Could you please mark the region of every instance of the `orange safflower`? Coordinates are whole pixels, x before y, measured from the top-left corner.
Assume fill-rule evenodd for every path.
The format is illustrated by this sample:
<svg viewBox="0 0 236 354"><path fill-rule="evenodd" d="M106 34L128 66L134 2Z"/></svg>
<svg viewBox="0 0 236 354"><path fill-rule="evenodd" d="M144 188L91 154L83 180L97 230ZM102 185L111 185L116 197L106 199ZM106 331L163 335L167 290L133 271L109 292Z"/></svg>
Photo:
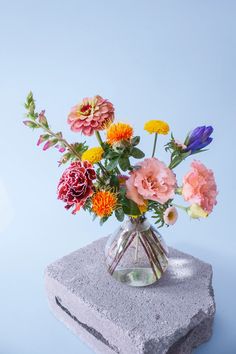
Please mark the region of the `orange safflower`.
<svg viewBox="0 0 236 354"><path fill-rule="evenodd" d="M117 198L116 194L110 191L106 190L102 190L97 192L92 196L92 210L97 216L101 217L105 217L110 216L115 209L117 205Z"/></svg>
<svg viewBox="0 0 236 354"><path fill-rule="evenodd" d="M111 124L107 131L107 142L112 145L123 140L129 140L132 138L133 134L133 129L129 124L121 123L122 122L119 123Z"/></svg>

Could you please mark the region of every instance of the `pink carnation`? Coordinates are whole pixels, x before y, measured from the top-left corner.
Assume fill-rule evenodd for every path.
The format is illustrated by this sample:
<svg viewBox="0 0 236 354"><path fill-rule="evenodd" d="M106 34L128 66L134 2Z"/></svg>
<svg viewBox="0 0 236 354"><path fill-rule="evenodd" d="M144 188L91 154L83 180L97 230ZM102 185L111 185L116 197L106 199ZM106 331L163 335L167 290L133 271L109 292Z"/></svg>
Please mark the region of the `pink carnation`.
<svg viewBox="0 0 236 354"><path fill-rule="evenodd" d="M191 165L191 170L184 176L182 194L185 200L193 204L194 203L199 205L204 210L208 213L212 212L213 208L217 203L216 198L217 194L217 188L213 172L205 167L206 166L199 161L193 161Z"/></svg>
<svg viewBox="0 0 236 354"><path fill-rule="evenodd" d="M75 208L72 213L75 214L84 205L86 201L93 193L93 181L96 177L96 173L91 164L87 161L75 161L65 170L60 179L57 190L58 192L58 198L66 203L65 209L68 209L74 206Z"/></svg>
<svg viewBox="0 0 236 354"><path fill-rule="evenodd" d="M85 135L90 136L96 131L102 130L106 128L114 119L114 108L112 103L107 100L102 98L102 97L98 95L92 98L84 98L82 102L73 107L68 117L68 122L71 126L71 130L75 132L81 132Z"/></svg>
<svg viewBox="0 0 236 354"><path fill-rule="evenodd" d="M127 193L127 197L135 202L139 205L143 205L145 202L145 200L151 200L156 201L163 204L173 197L176 186L176 178L174 173L162 162L155 158L150 158L145 160L139 164L140 168L132 172L129 179L126 181Z"/></svg>

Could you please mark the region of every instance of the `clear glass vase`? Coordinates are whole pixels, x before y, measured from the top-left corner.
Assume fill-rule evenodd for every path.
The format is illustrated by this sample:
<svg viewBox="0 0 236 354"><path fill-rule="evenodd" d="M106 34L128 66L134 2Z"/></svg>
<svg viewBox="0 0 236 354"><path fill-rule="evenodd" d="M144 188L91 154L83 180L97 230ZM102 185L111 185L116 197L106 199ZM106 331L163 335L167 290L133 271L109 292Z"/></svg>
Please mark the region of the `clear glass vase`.
<svg viewBox="0 0 236 354"><path fill-rule="evenodd" d="M131 217L124 221L121 225L108 239L105 250L105 256L108 272L117 280L132 286L146 286L155 283L163 274L167 268L168 264L168 249L157 229L152 226L146 218L145 215L137 218L133 218Z"/></svg>

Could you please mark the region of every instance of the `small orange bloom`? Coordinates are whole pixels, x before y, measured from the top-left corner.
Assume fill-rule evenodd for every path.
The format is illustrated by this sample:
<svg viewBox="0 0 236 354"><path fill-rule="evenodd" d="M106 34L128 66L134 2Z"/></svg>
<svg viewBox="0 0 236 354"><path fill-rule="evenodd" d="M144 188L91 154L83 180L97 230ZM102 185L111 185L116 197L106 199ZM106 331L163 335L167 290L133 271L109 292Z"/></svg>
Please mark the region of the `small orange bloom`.
<svg viewBox="0 0 236 354"><path fill-rule="evenodd" d="M144 204L140 205L138 205L140 211L143 215L146 211L147 213L148 205L148 201L146 200L144 200Z"/></svg>
<svg viewBox="0 0 236 354"><path fill-rule="evenodd" d="M129 124L121 123L122 122L119 123L111 124L107 131L107 142L112 145L123 140L129 140L132 138L133 134L133 129Z"/></svg>
<svg viewBox="0 0 236 354"><path fill-rule="evenodd" d="M117 198L116 194L110 191L108 191L103 190L95 193L92 197L92 210L97 216L102 217L110 216L115 209L117 204Z"/></svg>

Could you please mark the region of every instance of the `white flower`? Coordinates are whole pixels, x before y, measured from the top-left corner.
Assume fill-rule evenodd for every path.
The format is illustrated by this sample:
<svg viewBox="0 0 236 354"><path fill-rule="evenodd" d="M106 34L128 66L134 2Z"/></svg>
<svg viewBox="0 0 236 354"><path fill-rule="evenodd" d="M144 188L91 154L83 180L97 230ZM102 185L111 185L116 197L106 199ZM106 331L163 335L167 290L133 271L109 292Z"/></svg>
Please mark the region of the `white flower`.
<svg viewBox="0 0 236 354"><path fill-rule="evenodd" d="M176 208L174 207L170 207L166 209L163 215L164 221L167 225L171 225L175 224L176 221L178 217L178 213Z"/></svg>

